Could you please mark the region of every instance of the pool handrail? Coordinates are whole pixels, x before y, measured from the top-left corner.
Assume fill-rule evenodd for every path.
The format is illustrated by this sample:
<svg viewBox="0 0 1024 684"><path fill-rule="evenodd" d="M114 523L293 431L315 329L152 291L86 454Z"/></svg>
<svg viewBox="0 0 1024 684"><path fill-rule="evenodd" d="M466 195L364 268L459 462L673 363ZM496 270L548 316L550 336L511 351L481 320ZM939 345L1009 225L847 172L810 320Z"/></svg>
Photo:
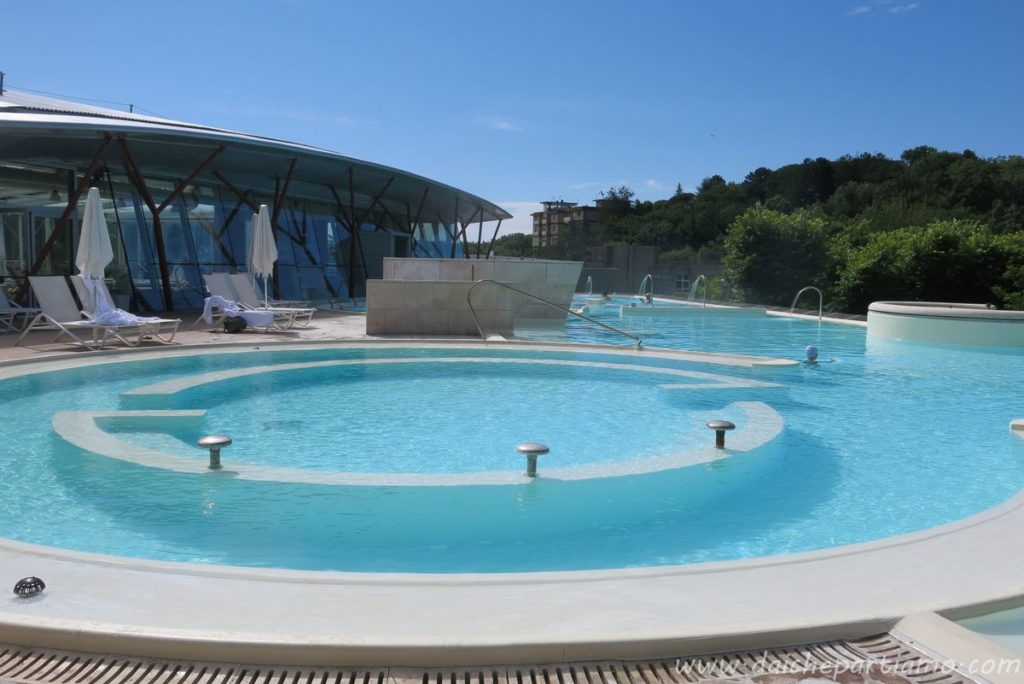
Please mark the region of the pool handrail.
<svg viewBox="0 0 1024 684"><path fill-rule="evenodd" d="M472 314L481 339L487 339L482 328L477 314L471 300L471 294L476 287L484 283L491 283L525 296L571 315L576 316L613 332L631 339L635 342L636 350L643 350L643 342L641 338L572 310L533 294L514 287L505 283L491 279L481 279L474 282L467 292L467 303Z"/></svg>
<svg viewBox="0 0 1024 684"><path fill-rule="evenodd" d="M822 320L823 302L823 296L821 290L813 286L807 286L800 289L794 298L789 311L792 316L794 312L796 304L799 298L805 291L812 290L816 292L819 296L819 307L818 316L819 324Z"/></svg>

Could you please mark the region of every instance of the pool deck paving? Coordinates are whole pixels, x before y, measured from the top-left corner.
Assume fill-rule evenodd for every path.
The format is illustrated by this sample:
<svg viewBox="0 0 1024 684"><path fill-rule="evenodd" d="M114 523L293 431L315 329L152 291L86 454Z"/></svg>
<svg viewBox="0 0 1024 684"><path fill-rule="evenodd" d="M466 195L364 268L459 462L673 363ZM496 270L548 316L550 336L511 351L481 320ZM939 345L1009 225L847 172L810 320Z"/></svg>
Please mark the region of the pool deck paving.
<svg viewBox="0 0 1024 684"><path fill-rule="evenodd" d="M949 525L868 543L775 557L682 566L575 572L433 575L310 572L188 565L87 554L0 540L0 584L30 575L45 578L47 590L31 599L8 598L0 608L0 643L128 655L266 664L430 666L568 662L673 657L868 637L893 630L904 617L941 612L958 618L1021 601L1024 589L1024 493L999 506ZM309 328L269 334L248 332L237 335L183 329L172 348L268 342L318 342L367 339L363 316L331 312L317 316ZM44 344L53 334L37 333L26 347L13 347L14 335L0 335L0 361L98 355L62 344Z"/></svg>

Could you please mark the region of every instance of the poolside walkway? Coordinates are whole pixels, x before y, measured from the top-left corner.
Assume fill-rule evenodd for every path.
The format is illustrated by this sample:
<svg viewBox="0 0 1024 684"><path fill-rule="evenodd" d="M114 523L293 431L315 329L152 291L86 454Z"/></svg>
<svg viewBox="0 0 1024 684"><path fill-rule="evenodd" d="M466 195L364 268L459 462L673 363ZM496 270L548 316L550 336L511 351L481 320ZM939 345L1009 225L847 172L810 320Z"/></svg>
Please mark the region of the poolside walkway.
<svg viewBox="0 0 1024 684"><path fill-rule="evenodd" d="M143 342L142 348L156 349L187 345L192 346L234 344L250 345L262 342L316 342L338 340L367 339L365 315L326 309L317 312L309 326L304 328L298 327L283 331L272 330L266 333L251 329L235 334L224 333L222 329L212 328L201 322L190 330L201 312L193 311L152 314L166 318L179 318L183 321L172 345ZM35 331L26 336L21 345L15 346L19 335L12 333L0 334L0 361L41 358L52 355L73 352L89 353L84 349L62 342L52 342L56 333L51 331ZM126 348L116 342L108 345L107 349L114 350Z"/></svg>
<svg viewBox="0 0 1024 684"><path fill-rule="evenodd" d="M665 659L650 661L604 661L468 668L326 668L194 662L86 654L0 645L0 681L21 684L51 684L77 682L120 684L152 684L159 681L180 684L323 684L327 682L353 684L675 684L726 682L737 684L785 684L835 682L853 684L969 684L970 679L905 642L886 634L862 640L827 642L791 648L724 654L712 657Z"/></svg>

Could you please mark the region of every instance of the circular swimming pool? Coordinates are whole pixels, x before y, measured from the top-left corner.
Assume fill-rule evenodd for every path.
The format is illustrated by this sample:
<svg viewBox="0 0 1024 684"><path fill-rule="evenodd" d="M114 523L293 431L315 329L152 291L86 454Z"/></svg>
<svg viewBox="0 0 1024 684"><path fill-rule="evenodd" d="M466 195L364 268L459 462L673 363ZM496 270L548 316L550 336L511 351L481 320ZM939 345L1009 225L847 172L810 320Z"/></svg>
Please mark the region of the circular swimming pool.
<svg viewBox="0 0 1024 684"><path fill-rule="evenodd" d="M74 368L66 362L9 367L0 389L7 425L0 535L34 544L148 559L293 569L386 572L514 572L638 567L748 558L867 541L956 520L1004 501L1024 484L1021 442L1007 432L1019 355L893 345L865 347L863 329L752 317L745 323L703 315L700 328L742 325L751 345L763 336L776 354L814 341L834 363L764 368L744 358L713 358L598 348L515 345L346 345L121 356ZM209 471L195 438L214 431L232 435L222 471ZM551 446L535 481L525 477L516 444L536 440ZM738 424L724 451L715 450L706 421L722 417ZM648 333L687 326L647 320Z"/></svg>

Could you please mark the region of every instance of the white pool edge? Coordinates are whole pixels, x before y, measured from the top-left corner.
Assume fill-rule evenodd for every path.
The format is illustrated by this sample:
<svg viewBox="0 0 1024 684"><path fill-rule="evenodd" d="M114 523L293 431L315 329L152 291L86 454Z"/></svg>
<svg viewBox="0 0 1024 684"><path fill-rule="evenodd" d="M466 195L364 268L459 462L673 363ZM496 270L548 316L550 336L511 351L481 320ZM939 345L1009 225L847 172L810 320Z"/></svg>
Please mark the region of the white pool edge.
<svg viewBox="0 0 1024 684"><path fill-rule="evenodd" d="M684 655L864 636L886 630L903 616L932 611L974 612L1024 596L1024 541L1017 532L1024 524L1023 491L1002 504L959 521L926 530L871 542L783 556L682 566L568 572L438 575L283 571L179 564L79 553L0 539L0 565L11 579L30 574L44 577L50 586L42 597L25 601L10 599L0 610L0 642L127 654L260 663L434 665L533 662Z"/></svg>
<svg viewBox="0 0 1024 684"><path fill-rule="evenodd" d="M628 659L706 653L864 636L889 630L903 616L926 612L977 611L1024 596L1020 573L1024 566L1024 544L1016 544L1015 567L1006 567L1006 539L1001 530L1024 524L1024 491L999 506L957 522L898 537L817 551L740 561L618 570L489 574L338 573L192 565L80 553L4 540L0 541L0 567L32 569L51 584L42 597L23 602L13 599L0 612L0 642L151 656L265 663L356 665L462 665L594 659ZM948 573L951 552L996 546L1004 550L994 559L1003 570L986 579L986 559L972 553L973 582L966 589L961 572ZM166 619L169 613L188 616L184 623ZM948 570L938 577L929 559ZM908 565L926 571L908 573Z"/></svg>

